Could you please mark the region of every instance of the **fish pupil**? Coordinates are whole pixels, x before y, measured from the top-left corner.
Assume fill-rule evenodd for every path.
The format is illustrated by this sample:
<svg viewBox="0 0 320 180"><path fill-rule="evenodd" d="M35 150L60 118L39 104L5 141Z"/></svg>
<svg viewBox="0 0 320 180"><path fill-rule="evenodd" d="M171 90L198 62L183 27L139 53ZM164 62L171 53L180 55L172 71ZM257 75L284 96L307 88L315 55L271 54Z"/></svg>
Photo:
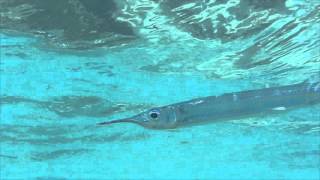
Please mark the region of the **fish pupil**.
<svg viewBox="0 0 320 180"><path fill-rule="evenodd" d="M150 117L154 119L158 117L158 113L154 112L152 112L151 114L150 112Z"/></svg>

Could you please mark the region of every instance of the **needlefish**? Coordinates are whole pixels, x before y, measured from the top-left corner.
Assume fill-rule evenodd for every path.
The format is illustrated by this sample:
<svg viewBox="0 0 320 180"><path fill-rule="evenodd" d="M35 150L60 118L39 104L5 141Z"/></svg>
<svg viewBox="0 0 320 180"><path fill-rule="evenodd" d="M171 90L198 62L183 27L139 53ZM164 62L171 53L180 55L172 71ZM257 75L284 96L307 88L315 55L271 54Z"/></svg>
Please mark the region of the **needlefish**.
<svg viewBox="0 0 320 180"><path fill-rule="evenodd" d="M170 129L188 126L210 123L220 120L231 119L235 119L243 117L251 116L256 114L272 112L281 112L286 110L303 106L314 105L320 103L320 81L311 83L307 81L298 84L276 87L230 93L226 93L218 96L211 96L198 98L165 106L152 108L141 113L128 118L108 121L99 123L97 125L109 125L117 123L134 123L142 126L146 128L157 129Z"/></svg>

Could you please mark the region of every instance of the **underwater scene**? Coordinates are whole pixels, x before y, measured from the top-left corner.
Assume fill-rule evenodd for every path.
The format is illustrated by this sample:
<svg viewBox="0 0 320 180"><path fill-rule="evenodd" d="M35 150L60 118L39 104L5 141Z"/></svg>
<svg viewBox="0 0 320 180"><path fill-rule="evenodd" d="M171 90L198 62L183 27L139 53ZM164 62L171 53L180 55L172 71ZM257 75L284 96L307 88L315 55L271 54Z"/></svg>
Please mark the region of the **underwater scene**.
<svg viewBox="0 0 320 180"><path fill-rule="evenodd" d="M320 180L320 1L316 0L0 0L0 180L15 179L156 179L269 180Z"/></svg>

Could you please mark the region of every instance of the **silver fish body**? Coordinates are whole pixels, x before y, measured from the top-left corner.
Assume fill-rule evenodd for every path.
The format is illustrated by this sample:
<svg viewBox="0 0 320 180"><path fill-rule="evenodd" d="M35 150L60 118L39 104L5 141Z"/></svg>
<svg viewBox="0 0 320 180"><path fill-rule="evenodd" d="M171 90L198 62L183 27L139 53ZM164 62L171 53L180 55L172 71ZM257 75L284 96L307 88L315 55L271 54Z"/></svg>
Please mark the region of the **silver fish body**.
<svg viewBox="0 0 320 180"><path fill-rule="evenodd" d="M236 119L236 118L275 111L283 111L288 109L320 103L320 82L313 83L305 82L303 83L278 87L244 91L232 93L228 93L218 96L212 96L200 98L160 107L153 108L147 111L141 113L130 118L99 123L100 125L104 125L123 122L135 123L147 128L158 129L169 129L186 126L208 123L226 119Z"/></svg>

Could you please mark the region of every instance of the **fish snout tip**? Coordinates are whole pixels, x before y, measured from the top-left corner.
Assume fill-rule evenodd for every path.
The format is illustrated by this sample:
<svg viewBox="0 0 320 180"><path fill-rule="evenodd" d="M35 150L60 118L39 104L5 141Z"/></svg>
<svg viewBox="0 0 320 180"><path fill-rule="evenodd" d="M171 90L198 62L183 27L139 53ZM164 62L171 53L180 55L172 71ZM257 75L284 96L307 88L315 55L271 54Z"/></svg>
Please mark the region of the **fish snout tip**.
<svg viewBox="0 0 320 180"><path fill-rule="evenodd" d="M97 126L101 126L106 125L111 123L109 122L99 122L101 123L96 123Z"/></svg>

